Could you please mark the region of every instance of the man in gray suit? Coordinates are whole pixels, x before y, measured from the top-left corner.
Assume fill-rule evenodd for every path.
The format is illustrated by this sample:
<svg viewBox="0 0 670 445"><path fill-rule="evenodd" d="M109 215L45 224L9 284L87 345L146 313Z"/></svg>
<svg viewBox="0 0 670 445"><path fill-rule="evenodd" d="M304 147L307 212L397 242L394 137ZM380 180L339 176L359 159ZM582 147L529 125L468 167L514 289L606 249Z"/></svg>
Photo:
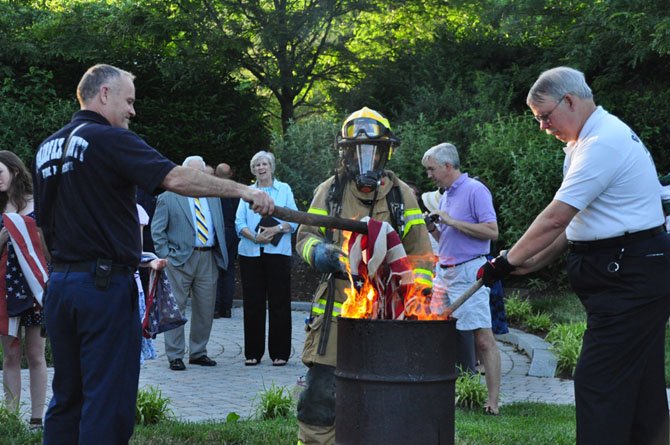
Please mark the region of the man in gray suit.
<svg viewBox="0 0 670 445"><path fill-rule="evenodd" d="M218 268L226 269L228 261L222 212L220 198L194 198L182 196L172 192L165 192L158 196L152 227L152 235L156 252L159 258L168 258L167 275L180 310L185 311L187 296L191 295L191 311L189 349L189 363L204 366L215 366L216 362L207 356L206 348L210 335L215 305ZM184 327L182 326L164 333L166 353L171 370L180 371L186 369L183 360L185 349ZM183 166L205 171L205 164L201 156L190 156L184 161Z"/></svg>

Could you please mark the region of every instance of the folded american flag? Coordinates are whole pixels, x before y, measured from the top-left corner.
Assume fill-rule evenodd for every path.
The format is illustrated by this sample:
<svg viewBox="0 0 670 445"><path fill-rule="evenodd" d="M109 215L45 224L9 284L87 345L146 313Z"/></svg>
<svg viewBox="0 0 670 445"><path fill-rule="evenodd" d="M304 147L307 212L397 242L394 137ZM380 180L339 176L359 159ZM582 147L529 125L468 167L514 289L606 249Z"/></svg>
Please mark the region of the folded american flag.
<svg viewBox="0 0 670 445"><path fill-rule="evenodd" d="M371 318L398 319L404 316L404 288L413 283L412 268L399 236L389 223L379 221L366 217L361 220L368 223L368 235L353 233L348 243L348 253L351 272L356 290L360 291L362 285L367 278L374 288L378 300L375 305L376 309L375 313L371 314Z"/></svg>
<svg viewBox="0 0 670 445"><path fill-rule="evenodd" d="M146 298L146 311L142 318L142 333L145 338L156 338L156 335L186 324L187 320L182 314L177 303L166 275L161 271L151 270L150 275L149 288L149 292ZM153 255L153 259L158 258L154 255L143 252L141 263L150 262Z"/></svg>
<svg viewBox="0 0 670 445"><path fill-rule="evenodd" d="M7 230L24 277L34 298L38 305L42 307L42 300L48 278L47 266L36 224L34 218L14 213L4 213L2 217L4 226ZM18 336L20 316L9 316L8 299L6 284L8 248L4 248L0 263L0 335Z"/></svg>

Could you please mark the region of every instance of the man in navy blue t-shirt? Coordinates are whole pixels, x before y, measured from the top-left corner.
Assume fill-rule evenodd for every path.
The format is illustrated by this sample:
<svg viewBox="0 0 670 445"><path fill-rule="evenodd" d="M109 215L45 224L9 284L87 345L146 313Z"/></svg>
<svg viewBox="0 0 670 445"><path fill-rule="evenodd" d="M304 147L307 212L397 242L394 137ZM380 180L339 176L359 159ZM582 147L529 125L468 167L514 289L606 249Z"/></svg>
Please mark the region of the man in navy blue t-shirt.
<svg viewBox="0 0 670 445"><path fill-rule="evenodd" d="M45 419L44 444L79 443L116 444L128 442L133 432L139 371L140 331L136 288L133 273L139 262L141 250L140 230L136 208L136 186L151 194L160 188L191 196L239 197L251 203L254 210L262 214L272 213L274 206L271 198L262 191L173 164L127 128L134 115L135 91L132 74L109 65L95 65L85 73L76 90L81 109L67 125L46 139L39 147L35 163L35 191L37 220L45 235L51 256L52 271L45 299L45 320L53 351L54 364L53 395ZM65 145L66 155L61 157Z"/></svg>

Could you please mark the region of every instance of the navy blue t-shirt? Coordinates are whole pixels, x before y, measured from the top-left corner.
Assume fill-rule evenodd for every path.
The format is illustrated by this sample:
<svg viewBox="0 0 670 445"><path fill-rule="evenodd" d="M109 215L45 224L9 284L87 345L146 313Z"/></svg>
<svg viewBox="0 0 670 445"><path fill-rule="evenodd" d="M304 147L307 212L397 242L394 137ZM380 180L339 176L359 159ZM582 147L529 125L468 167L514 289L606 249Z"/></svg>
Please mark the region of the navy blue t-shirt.
<svg viewBox="0 0 670 445"><path fill-rule="evenodd" d="M37 224L52 236L49 243L53 262L69 262L92 261L100 258L109 259L118 264L136 267L141 254L140 229L136 206L136 186L151 194L158 188L167 174L175 167L174 163L164 157L130 130L112 127L104 117L92 111L83 110L75 113L71 122L49 137L40 145L35 160L35 193ZM54 181L62 153L61 149L69 134L82 123L86 125L78 129L71 139L58 184ZM59 194L54 208L55 193ZM55 211L53 219L49 211ZM51 231L51 220L55 225Z"/></svg>

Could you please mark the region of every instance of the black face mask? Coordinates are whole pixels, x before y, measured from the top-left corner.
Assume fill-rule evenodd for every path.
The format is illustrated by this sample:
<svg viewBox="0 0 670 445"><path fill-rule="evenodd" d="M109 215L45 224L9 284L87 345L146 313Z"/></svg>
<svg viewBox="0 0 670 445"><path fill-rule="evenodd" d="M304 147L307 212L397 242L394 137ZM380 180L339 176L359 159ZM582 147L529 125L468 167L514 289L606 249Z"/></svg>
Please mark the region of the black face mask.
<svg viewBox="0 0 670 445"><path fill-rule="evenodd" d="M377 189L381 183L384 171L384 167L388 154L388 149L385 145L371 144L359 144L346 148L343 154L347 171L350 177L355 180L358 190L364 193L368 193Z"/></svg>
<svg viewBox="0 0 670 445"><path fill-rule="evenodd" d="M375 190L380 186L382 177L382 171L368 171L367 173L361 174L356 175L355 180L357 189L364 193L369 193Z"/></svg>

